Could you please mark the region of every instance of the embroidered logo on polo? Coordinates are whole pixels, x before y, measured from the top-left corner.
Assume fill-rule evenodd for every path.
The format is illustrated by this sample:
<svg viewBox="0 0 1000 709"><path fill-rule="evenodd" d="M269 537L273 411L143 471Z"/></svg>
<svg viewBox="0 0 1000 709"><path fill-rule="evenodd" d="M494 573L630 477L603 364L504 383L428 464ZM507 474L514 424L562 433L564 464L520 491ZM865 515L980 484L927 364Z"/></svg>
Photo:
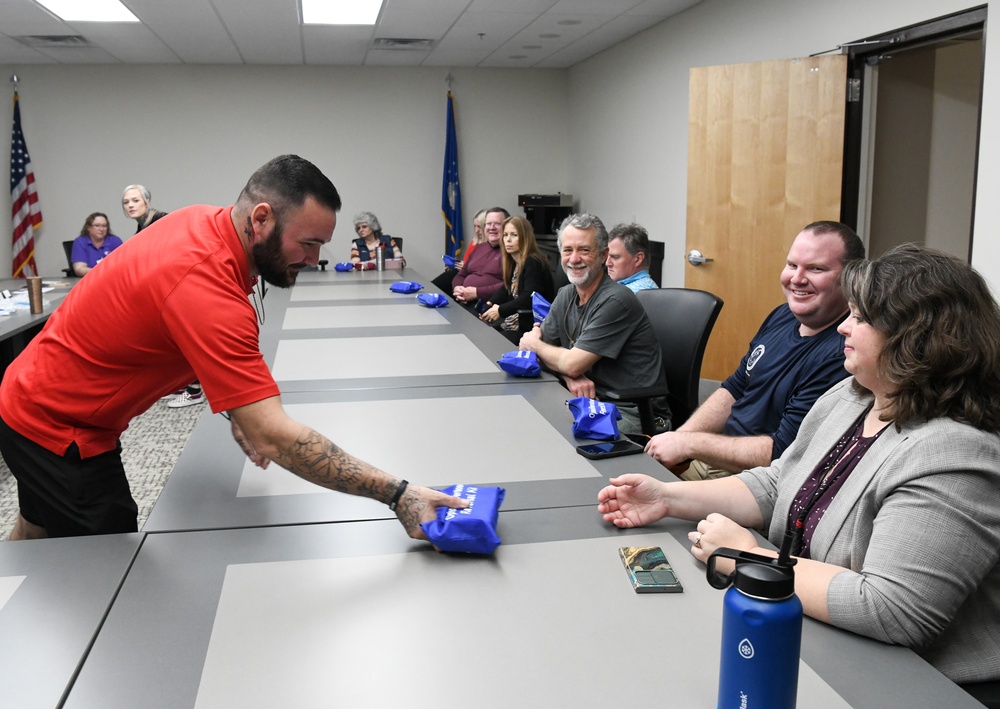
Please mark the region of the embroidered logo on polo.
<svg viewBox="0 0 1000 709"><path fill-rule="evenodd" d="M760 343L753 351L747 361L746 370L749 373L763 356L765 352L765 346Z"/></svg>

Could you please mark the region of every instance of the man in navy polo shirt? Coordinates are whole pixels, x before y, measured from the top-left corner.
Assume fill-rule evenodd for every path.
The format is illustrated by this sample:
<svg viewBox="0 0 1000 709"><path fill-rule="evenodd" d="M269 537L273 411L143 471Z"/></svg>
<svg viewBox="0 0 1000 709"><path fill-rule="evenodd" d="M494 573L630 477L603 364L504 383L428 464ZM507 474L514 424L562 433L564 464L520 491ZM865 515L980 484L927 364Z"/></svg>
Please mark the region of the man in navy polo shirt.
<svg viewBox="0 0 1000 709"><path fill-rule="evenodd" d="M687 481L721 477L769 463L780 456L797 434L800 423L818 397L849 374L844 368L844 339L837 331L838 324L847 316L848 307L838 282L844 263L864 256L864 245L851 228L836 222L821 221L808 225L794 238L780 280L787 302L771 312L760 327L739 367L679 429L652 437L646 452Z"/></svg>

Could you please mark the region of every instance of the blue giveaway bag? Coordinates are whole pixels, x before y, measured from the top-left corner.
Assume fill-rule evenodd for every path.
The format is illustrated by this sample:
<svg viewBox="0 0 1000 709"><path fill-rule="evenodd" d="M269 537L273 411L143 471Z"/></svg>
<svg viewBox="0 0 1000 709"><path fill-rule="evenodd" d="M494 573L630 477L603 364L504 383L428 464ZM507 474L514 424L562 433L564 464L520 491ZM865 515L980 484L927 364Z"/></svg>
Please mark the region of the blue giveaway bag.
<svg viewBox="0 0 1000 709"><path fill-rule="evenodd" d="M541 369L536 352L518 350L509 352L503 353L497 362L501 369L506 372L515 376L526 377L537 377L541 374Z"/></svg>
<svg viewBox="0 0 1000 709"><path fill-rule="evenodd" d="M543 296L536 292L532 292L532 309L534 322L540 323L548 315L551 305Z"/></svg>
<svg viewBox="0 0 1000 709"><path fill-rule="evenodd" d="M620 413L614 404L584 397L577 397L566 402L574 418L572 429L574 436L578 438L605 440L616 440L619 435L617 421L622 418Z"/></svg>
<svg viewBox="0 0 1000 709"><path fill-rule="evenodd" d="M390 285L389 290L393 292L407 294L416 292L424 288L422 285L418 283L409 281L399 281Z"/></svg>
<svg viewBox="0 0 1000 709"><path fill-rule="evenodd" d="M456 264L456 259L450 255L446 254L441 257L446 268L454 268Z"/></svg>
<svg viewBox="0 0 1000 709"><path fill-rule="evenodd" d="M417 301L423 306L434 308L446 307L448 303L447 297L439 293L421 293L416 296Z"/></svg>
<svg viewBox="0 0 1000 709"><path fill-rule="evenodd" d="M347 262L342 262L334 265L335 271L340 272L346 272L355 270L353 263Z"/></svg>
<svg viewBox="0 0 1000 709"><path fill-rule="evenodd" d="M436 520L422 523L421 528L433 545L446 552L458 552L474 554L491 554L502 541L496 531L499 510L505 495L505 489L501 487L471 486L460 484L441 490L445 493L464 499L470 500L470 507L463 509L438 507Z"/></svg>

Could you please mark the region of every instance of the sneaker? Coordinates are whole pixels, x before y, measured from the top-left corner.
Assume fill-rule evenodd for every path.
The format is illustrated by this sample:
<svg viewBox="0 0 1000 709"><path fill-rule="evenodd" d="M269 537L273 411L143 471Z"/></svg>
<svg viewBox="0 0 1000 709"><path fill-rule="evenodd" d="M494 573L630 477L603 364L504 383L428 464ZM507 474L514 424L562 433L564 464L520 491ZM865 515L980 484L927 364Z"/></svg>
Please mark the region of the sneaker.
<svg viewBox="0 0 1000 709"><path fill-rule="evenodd" d="M202 403L205 401L204 392L201 390L193 394L186 390L167 403L167 407L172 408L180 408Z"/></svg>
<svg viewBox="0 0 1000 709"><path fill-rule="evenodd" d="M165 395L160 398L161 401L167 401L175 398L185 393L186 389L181 389L174 392Z"/></svg>

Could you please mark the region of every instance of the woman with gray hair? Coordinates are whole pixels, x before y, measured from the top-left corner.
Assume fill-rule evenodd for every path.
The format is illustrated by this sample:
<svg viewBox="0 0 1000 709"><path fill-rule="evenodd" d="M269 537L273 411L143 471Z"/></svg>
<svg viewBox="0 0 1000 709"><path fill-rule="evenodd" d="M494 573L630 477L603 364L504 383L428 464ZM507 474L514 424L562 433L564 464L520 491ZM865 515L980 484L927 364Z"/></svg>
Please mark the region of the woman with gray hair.
<svg viewBox="0 0 1000 709"><path fill-rule="evenodd" d="M133 184L126 187L123 191L122 205L125 215L137 221L137 233L162 217L166 216L167 212L158 211L150 206L151 194L147 188L138 184Z"/></svg>
<svg viewBox="0 0 1000 709"><path fill-rule="evenodd" d="M375 248L385 248L385 258L403 259L403 255L397 242L390 235L383 235L380 223L375 215L371 212L363 211L355 215L353 221L358 238L352 240L351 262L355 264L374 261Z"/></svg>

